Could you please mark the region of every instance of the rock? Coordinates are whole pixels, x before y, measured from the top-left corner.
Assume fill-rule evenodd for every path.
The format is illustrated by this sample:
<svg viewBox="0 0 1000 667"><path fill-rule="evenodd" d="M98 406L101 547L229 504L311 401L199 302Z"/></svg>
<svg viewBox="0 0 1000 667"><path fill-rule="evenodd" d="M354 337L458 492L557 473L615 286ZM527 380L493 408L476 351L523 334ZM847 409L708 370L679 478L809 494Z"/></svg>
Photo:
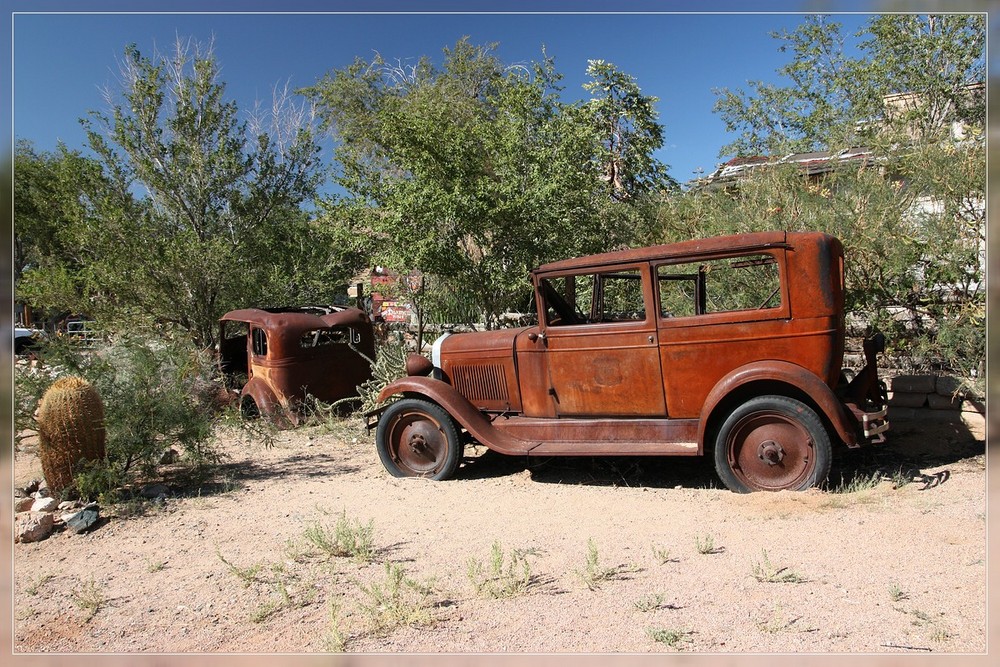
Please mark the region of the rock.
<svg viewBox="0 0 1000 667"><path fill-rule="evenodd" d="M901 375L891 379L890 387L891 391L917 394L921 393L925 394L935 392L936 386L936 376L930 375Z"/></svg>
<svg viewBox="0 0 1000 667"><path fill-rule="evenodd" d="M95 503L90 503L82 509L74 514L63 517L67 527L72 533L79 534L84 532L94 526L100 518L98 505Z"/></svg>
<svg viewBox="0 0 1000 667"><path fill-rule="evenodd" d="M74 509L78 506L78 502L74 501L67 500L59 503L57 509L61 511L65 511Z"/></svg>
<svg viewBox="0 0 1000 667"><path fill-rule="evenodd" d="M42 513L24 512L16 515L15 530L15 542L26 543L41 541L47 538L53 532L54 526L54 516L50 513Z"/></svg>
<svg viewBox="0 0 1000 667"><path fill-rule="evenodd" d="M51 497L51 493L48 487L44 483L32 494L37 498L42 498Z"/></svg>
<svg viewBox="0 0 1000 667"><path fill-rule="evenodd" d="M927 403L927 393L913 393L897 391L893 391L889 397L888 405L891 407L913 408L922 407Z"/></svg>
<svg viewBox="0 0 1000 667"><path fill-rule="evenodd" d="M25 512L30 511L33 504L36 500L29 496L27 497L17 498L14 505L15 513Z"/></svg>
<svg viewBox="0 0 1000 667"><path fill-rule="evenodd" d="M180 454L173 447L166 449L160 459L160 464L170 464L175 463L180 459Z"/></svg>
<svg viewBox="0 0 1000 667"><path fill-rule="evenodd" d="M153 499L166 497L171 495L169 487L163 484L150 484L142 487L139 492L140 496L147 499Z"/></svg>
<svg viewBox="0 0 1000 667"><path fill-rule="evenodd" d="M951 376L939 376L936 381L936 388L935 390L938 395L951 397L956 395L961 399L965 392L958 392L962 384L961 380Z"/></svg>
<svg viewBox="0 0 1000 667"><path fill-rule="evenodd" d="M961 398L955 398L953 399L951 395L941 395L936 393L928 395L928 405L931 409L938 410L961 410L962 402Z"/></svg>
<svg viewBox="0 0 1000 667"><path fill-rule="evenodd" d="M59 501L54 498L48 497L38 497L33 502L30 509L31 512L45 512L50 513L56 511Z"/></svg>

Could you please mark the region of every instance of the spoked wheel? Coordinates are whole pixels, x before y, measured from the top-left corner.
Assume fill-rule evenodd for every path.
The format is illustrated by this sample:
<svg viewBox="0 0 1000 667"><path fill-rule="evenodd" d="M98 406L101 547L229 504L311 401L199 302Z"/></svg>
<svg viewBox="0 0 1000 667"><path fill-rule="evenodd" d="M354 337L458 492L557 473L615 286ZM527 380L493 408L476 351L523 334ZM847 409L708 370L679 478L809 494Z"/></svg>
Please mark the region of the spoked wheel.
<svg viewBox="0 0 1000 667"><path fill-rule="evenodd" d="M442 481L452 476L459 465L463 448L454 423L450 416L439 405L418 399L402 399L391 405L380 418L376 433L376 445L382 463L391 474L397 477L423 477Z"/></svg>
<svg viewBox="0 0 1000 667"><path fill-rule="evenodd" d="M728 488L737 492L792 490L804 490L822 483L828 475L831 463L831 444L829 435L820 419L812 409L800 401L782 396L762 396L746 402L731 413L720 429L715 442L715 464L718 475Z"/></svg>

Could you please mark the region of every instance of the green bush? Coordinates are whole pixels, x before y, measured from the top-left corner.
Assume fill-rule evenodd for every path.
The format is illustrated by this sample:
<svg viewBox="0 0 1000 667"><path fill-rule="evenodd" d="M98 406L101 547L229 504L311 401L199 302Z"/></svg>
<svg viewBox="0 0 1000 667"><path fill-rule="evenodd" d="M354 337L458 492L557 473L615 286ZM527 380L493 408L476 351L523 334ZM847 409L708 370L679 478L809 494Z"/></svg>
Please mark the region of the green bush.
<svg viewBox="0 0 1000 667"><path fill-rule="evenodd" d="M208 354L195 348L183 337L168 331L145 331L112 335L107 342L91 348L82 348L58 336L45 343L36 351L40 362L34 367L20 363L15 373L15 424L19 431L33 428L33 413L39 397L56 378L68 374L81 375L97 388L105 403L105 425L107 436L107 465L86 469L77 479L78 490L86 497L109 496L119 487L138 477L148 478L156 473L162 455L168 446L178 446L187 462L197 467L216 461L218 456L211 446L215 413L214 401L220 386L213 378L213 362Z"/></svg>
<svg viewBox="0 0 1000 667"><path fill-rule="evenodd" d="M985 257L984 154L979 143L966 146L924 146L894 153L886 148L878 166L831 163L832 171L810 180L795 166L787 165L757 169L745 178L710 189L692 189L680 195L663 196L656 204L652 231L640 243L663 243L708 236L766 230L825 231L839 238L845 246L846 306L853 324L873 324L887 335L887 354L899 365L919 372L942 371L959 375L981 392L985 358Z"/></svg>

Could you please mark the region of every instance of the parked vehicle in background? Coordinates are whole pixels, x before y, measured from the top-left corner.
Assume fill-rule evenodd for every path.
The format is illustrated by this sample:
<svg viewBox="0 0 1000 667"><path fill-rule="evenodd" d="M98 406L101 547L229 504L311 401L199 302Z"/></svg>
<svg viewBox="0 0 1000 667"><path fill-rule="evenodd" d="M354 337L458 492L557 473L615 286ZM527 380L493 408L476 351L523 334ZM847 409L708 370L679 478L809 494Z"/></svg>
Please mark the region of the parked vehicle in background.
<svg viewBox="0 0 1000 667"><path fill-rule="evenodd" d="M719 478L733 491L804 489L823 483L829 472L834 443L852 448L883 441L887 429L885 385L878 378L875 356L885 347L881 334L864 341L866 365L851 381L842 370L845 342L843 246L835 237L820 233L761 232L602 254L545 264L531 273L539 324L516 329L444 335L434 342L432 360L412 354L407 364L408 376L386 386L379 400L399 399L369 415L377 418L376 448L390 474L445 479L455 474L465 442L471 438L502 454L527 456L639 455L713 456Z"/></svg>
<svg viewBox="0 0 1000 667"><path fill-rule="evenodd" d="M247 417L263 415L281 425L299 424L301 407L308 395L327 404L357 395L357 387L371 377L371 360L375 355L372 324L368 315L359 309L336 306L234 309L220 319L219 363L228 387L239 391L240 410Z"/></svg>
<svg viewBox="0 0 1000 667"><path fill-rule="evenodd" d="M41 339L45 337L45 332L37 329L14 326L13 347L14 354L19 356L27 354L34 348Z"/></svg>

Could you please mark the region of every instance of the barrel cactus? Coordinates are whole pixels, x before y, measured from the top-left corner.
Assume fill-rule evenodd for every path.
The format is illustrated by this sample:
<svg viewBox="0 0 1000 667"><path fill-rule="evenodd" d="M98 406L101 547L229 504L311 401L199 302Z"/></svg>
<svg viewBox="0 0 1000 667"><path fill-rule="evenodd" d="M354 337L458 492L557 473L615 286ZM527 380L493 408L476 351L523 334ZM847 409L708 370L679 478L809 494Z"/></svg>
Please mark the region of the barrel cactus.
<svg viewBox="0 0 1000 667"><path fill-rule="evenodd" d="M72 376L57 379L43 395L38 410L37 417L39 440L39 453L44 477L52 493L57 494L73 484L74 473L80 472L82 461L103 459L106 455L105 442L104 411L101 399L96 389L82 378Z"/></svg>

